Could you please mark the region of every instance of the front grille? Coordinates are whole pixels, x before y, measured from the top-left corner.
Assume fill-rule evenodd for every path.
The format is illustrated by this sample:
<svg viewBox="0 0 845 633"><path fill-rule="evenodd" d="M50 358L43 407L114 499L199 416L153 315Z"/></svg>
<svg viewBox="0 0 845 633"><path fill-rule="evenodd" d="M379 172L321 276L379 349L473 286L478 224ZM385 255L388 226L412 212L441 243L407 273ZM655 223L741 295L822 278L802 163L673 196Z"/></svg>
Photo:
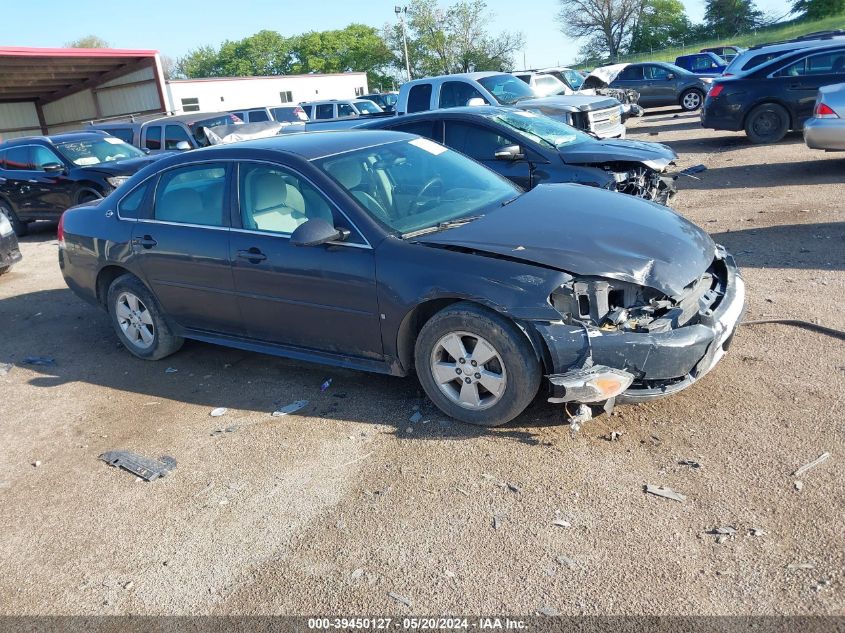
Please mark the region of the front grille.
<svg viewBox="0 0 845 633"><path fill-rule="evenodd" d="M593 111L588 113L589 129L595 132L599 132L609 130L618 126L621 121L621 111L619 107L613 107L605 109Z"/></svg>

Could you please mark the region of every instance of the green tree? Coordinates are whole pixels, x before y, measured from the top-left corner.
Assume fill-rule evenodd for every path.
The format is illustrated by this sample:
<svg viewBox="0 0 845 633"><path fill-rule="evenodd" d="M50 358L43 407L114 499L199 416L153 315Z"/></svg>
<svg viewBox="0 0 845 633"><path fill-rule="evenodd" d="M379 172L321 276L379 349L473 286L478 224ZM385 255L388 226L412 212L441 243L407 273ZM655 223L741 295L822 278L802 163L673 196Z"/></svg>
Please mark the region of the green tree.
<svg viewBox="0 0 845 633"><path fill-rule="evenodd" d="M421 76L485 70L509 70L513 68L513 55L525 45L522 33L504 32L492 36L485 27L492 20L493 14L488 11L485 0L462 0L444 9L439 6L436 0L412 0L407 11L407 31L409 55L413 76ZM405 63L401 29L399 25L385 27L385 37L393 53L395 67L399 74L404 73Z"/></svg>
<svg viewBox="0 0 845 633"><path fill-rule="evenodd" d="M628 48L628 53L636 53L647 52L673 46L680 45L685 41L689 41L689 34L692 28L692 24L686 13L683 3L679 0L645 0L636 24L632 30L631 41Z"/></svg>
<svg viewBox="0 0 845 633"><path fill-rule="evenodd" d="M109 48L110 46L106 40L95 35L89 35L67 43L63 46L66 48Z"/></svg>
<svg viewBox="0 0 845 633"><path fill-rule="evenodd" d="M810 19L818 19L834 15L838 15L845 12L845 0L794 0L792 5L794 13L798 14L800 17Z"/></svg>
<svg viewBox="0 0 845 633"><path fill-rule="evenodd" d="M557 19L563 33L571 38L589 38L587 43L581 50L582 54L592 57L609 56L611 60L616 59L627 45L630 40L633 29L642 10L643 0L559 0L560 8Z"/></svg>
<svg viewBox="0 0 845 633"><path fill-rule="evenodd" d="M762 23L763 15L752 0L706 0L705 21L711 35L716 38L724 38L751 31Z"/></svg>

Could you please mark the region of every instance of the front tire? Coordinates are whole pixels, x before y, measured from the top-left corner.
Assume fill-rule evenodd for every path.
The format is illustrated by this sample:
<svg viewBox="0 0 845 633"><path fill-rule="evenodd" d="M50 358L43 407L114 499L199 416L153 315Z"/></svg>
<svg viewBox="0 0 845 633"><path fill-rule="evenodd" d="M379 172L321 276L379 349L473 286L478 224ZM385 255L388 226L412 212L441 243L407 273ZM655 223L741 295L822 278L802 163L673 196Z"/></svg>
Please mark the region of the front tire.
<svg viewBox="0 0 845 633"><path fill-rule="evenodd" d="M158 360L174 353L182 347L184 339L173 334L165 318L164 313L155 297L138 278L130 274L116 278L109 288L107 300L109 313L116 333L123 344L133 355L146 360Z"/></svg>
<svg viewBox="0 0 845 633"><path fill-rule="evenodd" d="M542 373L540 364L527 338L512 322L497 314L472 303L462 302L453 305L436 314L422 327L415 346L415 362L417 374L424 390L435 405L450 417L474 425L493 427L507 423L524 411L535 397L539 389Z"/></svg>
<svg viewBox="0 0 845 633"><path fill-rule="evenodd" d="M12 226L14 232L18 237L22 237L28 235L28 224L20 220L15 212L4 203L0 202L0 213L4 214L9 220Z"/></svg>
<svg viewBox="0 0 845 633"><path fill-rule="evenodd" d="M745 131L750 141L755 144L774 143L779 141L785 136L789 129L789 115L785 108L777 104L767 103L756 106L748 115L745 125Z"/></svg>
<svg viewBox="0 0 845 633"><path fill-rule="evenodd" d="M699 89L688 89L681 94L679 102L683 110L689 112L697 110L702 106L704 99L704 95Z"/></svg>

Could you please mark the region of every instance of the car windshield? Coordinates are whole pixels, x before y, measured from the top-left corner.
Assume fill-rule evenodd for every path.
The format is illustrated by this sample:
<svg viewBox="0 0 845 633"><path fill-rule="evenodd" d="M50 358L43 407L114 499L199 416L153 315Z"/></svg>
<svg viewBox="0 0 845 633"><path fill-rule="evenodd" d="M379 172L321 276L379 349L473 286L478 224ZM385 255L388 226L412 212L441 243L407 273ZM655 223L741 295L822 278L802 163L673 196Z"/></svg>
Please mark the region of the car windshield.
<svg viewBox="0 0 845 633"><path fill-rule="evenodd" d="M363 100L359 101L356 101L355 104L360 113L369 114L375 114L383 111L379 106L372 102L368 100Z"/></svg>
<svg viewBox="0 0 845 633"><path fill-rule="evenodd" d="M61 155L74 164L80 166L87 166L145 156L142 151L115 137L107 136L100 139L62 142L56 144L56 148Z"/></svg>
<svg viewBox="0 0 845 633"><path fill-rule="evenodd" d="M406 236L448 228L452 225L471 220L517 197L522 190L485 167L426 138L413 138L352 151L315 160L315 164L355 198L370 215L391 230Z"/></svg>
<svg viewBox="0 0 845 633"><path fill-rule="evenodd" d="M567 69L562 71L563 76L564 76L573 89L577 90L580 89L584 81L584 77L579 73L571 69Z"/></svg>
<svg viewBox="0 0 845 633"><path fill-rule="evenodd" d="M398 98L398 94L381 94L381 98L385 106L391 107L396 105Z"/></svg>
<svg viewBox="0 0 845 633"><path fill-rule="evenodd" d="M510 128L518 134L536 142L541 143L556 149L578 142L582 142L590 139L590 137L570 126L544 115L532 112L516 110L505 114L500 114L490 117L495 121Z"/></svg>
<svg viewBox="0 0 845 633"><path fill-rule="evenodd" d="M515 103L522 99L535 98L536 94L532 90L525 82L512 75L504 74L498 74L479 79L478 82L494 96L499 103L507 105Z"/></svg>

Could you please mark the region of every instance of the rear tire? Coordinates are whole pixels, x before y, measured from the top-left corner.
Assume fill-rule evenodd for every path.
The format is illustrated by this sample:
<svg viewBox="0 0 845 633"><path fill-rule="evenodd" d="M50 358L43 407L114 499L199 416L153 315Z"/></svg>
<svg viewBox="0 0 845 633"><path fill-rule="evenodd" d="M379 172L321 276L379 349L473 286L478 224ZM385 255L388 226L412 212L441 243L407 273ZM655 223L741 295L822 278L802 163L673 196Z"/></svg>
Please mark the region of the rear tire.
<svg viewBox="0 0 845 633"><path fill-rule="evenodd" d="M9 220L16 235L16 236L21 237L28 234L28 224L20 220L17 215L9 206L2 202L0 202L0 213L3 213Z"/></svg>
<svg viewBox="0 0 845 633"><path fill-rule="evenodd" d="M470 302L462 302L453 305L436 314L422 327L415 346L415 362L417 374L424 390L435 405L450 417L474 425L493 427L507 423L524 411L536 396L541 382L541 366L528 339L510 320Z"/></svg>
<svg viewBox="0 0 845 633"><path fill-rule="evenodd" d="M133 355L146 360L158 360L174 353L182 347L184 338L174 335L156 298L136 276L129 274L116 278L109 287L107 301L108 309L114 329L122 343Z"/></svg>
<svg viewBox="0 0 845 633"><path fill-rule="evenodd" d="M699 89L688 89L681 94L679 102L683 110L689 112L697 110L702 106L704 99L704 95Z"/></svg>
<svg viewBox="0 0 845 633"><path fill-rule="evenodd" d="M785 136L789 129L789 115L786 109L775 103L766 103L757 106L751 110L746 120L745 131L750 141L755 144L774 143L779 141Z"/></svg>

